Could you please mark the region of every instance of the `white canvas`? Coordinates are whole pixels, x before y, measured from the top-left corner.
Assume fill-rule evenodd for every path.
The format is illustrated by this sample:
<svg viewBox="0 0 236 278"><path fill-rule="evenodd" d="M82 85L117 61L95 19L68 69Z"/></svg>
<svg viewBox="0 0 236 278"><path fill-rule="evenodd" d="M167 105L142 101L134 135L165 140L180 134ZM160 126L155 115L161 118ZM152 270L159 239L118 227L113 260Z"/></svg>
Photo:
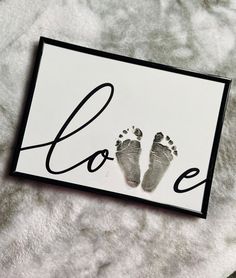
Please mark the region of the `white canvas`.
<svg viewBox="0 0 236 278"><path fill-rule="evenodd" d="M181 189L188 188L206 179L208 174L209 166L219 113L225 86L224 82L197 77L170 71L99 56L54 45L43 43L43 50L32 100L16 167L16 172L65 182L122 194L199 213L201 213L205 187L205 182L193 189L183 193L176 192L173 187L178 177L190 168L197 168L201 171L193 178L183 178L179 185ZM109 103L102 113L94 120L77 133L56 144L50 160L50 166L53 171L61 171L74 165L99 150L107 149L112 160L107 160L96 172L89 172L87 168L87 162L67 172L59 174L49 173L45 166L45 162L50 146L27 149L23 148L52 141L72 112L86 96L98 86L107 83L112 84L97 91L80 109L61 135L62 137L72 132L87 122L104 106L112 91L110 86L114 87L114 93ZM150 191L145 190L142 185L143 177L149 166L149 156L154 138L156 133L163 134L164 138L160 143L170 149L172 157L168 166L164 166L160 158L161 168L155 166L157 171L163 169L164 173L159 182L154 180L154 188ZM141 147L139 160L140 170L140 182L134 186L130 186L125 173L117 158L117 150L116 141L120 140L119 145L127 139L136 140L140 142ZM103 157L99 154L92 164L94 168L101 163ZM135 130L141 130L142 136L138 140L134 134ZM129 156L134 154L123 154Z"/></svg>

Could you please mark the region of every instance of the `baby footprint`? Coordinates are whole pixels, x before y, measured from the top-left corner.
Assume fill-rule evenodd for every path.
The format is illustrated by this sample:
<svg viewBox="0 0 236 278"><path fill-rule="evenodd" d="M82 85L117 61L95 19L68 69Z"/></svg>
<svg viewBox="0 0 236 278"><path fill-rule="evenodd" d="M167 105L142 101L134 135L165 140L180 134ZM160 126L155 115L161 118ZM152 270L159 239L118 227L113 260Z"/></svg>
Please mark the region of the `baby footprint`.
<svg viewBox="0 0 236 278"><path fill-rule="evenodd" d="M160 132L159 132L155 135L149 157L150 158L149 167L147 171L145 173L143 178L142 185L143 190L150 192L152 192L157 186L168 168L170 164L173 159L173 155L178 155L177 150L175 146L173 146L173 141L168 137L170 136L166 136L166 144L164 145L163 143L164 139L164 135Z"/></svg>
<svg viewBox="0 0 236 278"><path fill-rule="evenodd" d="M140 141L142 137L142 132L139 128L135 128L134 125L131 129L127 129L122 132L119 136L119 138L116 143L117 150L116 155L117 160L120 167L123 173L127 184L132 187L137 187L140 182L140 168L139 161L141 150L141 146ZM133 137L135 138L133 139L129 139Z"/></svg>

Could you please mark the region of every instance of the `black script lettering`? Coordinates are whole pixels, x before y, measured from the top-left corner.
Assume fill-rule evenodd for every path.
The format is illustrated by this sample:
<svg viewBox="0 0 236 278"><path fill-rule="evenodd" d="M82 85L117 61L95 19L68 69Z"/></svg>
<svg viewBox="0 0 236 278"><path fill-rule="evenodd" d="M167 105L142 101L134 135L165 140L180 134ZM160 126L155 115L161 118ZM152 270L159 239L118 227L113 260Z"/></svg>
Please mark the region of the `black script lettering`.
<svg viewBox="0 0 236 278"><path fill-rule="evenodd" d="M70 115L65 122L57 134L54 140L44 143L25 147L21 148L21 151L48 146L50 146L49 150L46 157L46 161L45 165L48 172L52 174L61 174L70 171L75 168L86 162L87 162L87 168L89 172L94 172L101 168L106 161L107 160L113 160L115 159L109 156L109 150L105 149L97 151L95 153L81 161L70 167L59 171L51 170L50 163L51 157L55 148L58 143L72 136L77 133L83 129L96 119L106 108L109 104L113 96L114 92L114 86L110 83L103 83L95 88L87 95L85 97L78 105ZM111 89L109 96L107 100L101 109L90 119L79 127L73 131L63 136L62 134L66 129L69 124L75 116L79 111L91 97L97 93L103 88L108 87ZM92 165L94 161L99 155L103 157L103 159L97 167L93 169Z"/></svg>
<svg viewBox="0 0 236 278"><path fill-rule="evenodd" d="M189 179L190 178L194 177L198 175L200 171L198 168L190 168L180 175L178 179L175 182L174 187L174 191L177 193L184 193L194 189L195 188L199 186L207 181L206 179L198 183L197 184L185 189L179 189L179 185L181 181L185 178Z"/></svg>

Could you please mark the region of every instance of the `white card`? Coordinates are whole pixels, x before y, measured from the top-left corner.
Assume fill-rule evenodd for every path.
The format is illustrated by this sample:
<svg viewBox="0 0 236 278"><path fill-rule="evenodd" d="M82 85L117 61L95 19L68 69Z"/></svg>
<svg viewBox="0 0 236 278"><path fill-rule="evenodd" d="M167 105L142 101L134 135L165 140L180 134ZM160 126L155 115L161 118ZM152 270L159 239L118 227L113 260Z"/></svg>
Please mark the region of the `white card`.
<svg viewBox="0 0 236 278"><path fill-rule="evenodd" d="M12 174L55 183L80 189L106 193L124 198L138 200L143 202L187 212L191 214L206 218L208 202L228 91L230 83L229 79L181 70L171 67L94 50L41 37L26 108L20 129L20 133L13 164Z"/></svg>

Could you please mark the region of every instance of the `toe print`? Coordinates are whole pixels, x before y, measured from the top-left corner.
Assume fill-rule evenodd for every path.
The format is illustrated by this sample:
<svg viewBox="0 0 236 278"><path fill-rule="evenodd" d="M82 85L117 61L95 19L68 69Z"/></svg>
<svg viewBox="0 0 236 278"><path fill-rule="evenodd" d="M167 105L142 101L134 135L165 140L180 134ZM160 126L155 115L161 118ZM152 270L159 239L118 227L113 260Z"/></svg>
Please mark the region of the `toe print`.
<svg viewBox="0 0 236 278"><path fill-rule="evenodd" d="M131 130L129 129L123 130L124 137L121 133L119 136L120 140L117 140L116 145L117 150L116 153L116 157L119 165L121 169L124 174L125 179L128 185L132 187L137 187L140 182L140 170L139 161L141 150L141 146L140 141L142 137L142 132L140 129L136 128L133 126ZM133 137L135 138L133 139L129 139Z"/></svg>
<svg viewBox="0 0 236 278"><path fill-rule="evenodd" d="M177 156L177 150L176 146L173 146L173 142L168 135L166 136L164 141L164 135L160 132L158 132L155 136L153 142L149 157L150 157L149 167L147 171L145 172L144 177L142 183L142 187L145 191L152 192L157 186L167 170L170 164L174 157L174 155Z"/></svg>
<svg viewBox="0 0 236 278"><path fill-rule="evenodd" d="M135 128L134 131L135 136L136 135L138 140L141 140L142 136L143 135L141 130L139 128Z"/></svg>

